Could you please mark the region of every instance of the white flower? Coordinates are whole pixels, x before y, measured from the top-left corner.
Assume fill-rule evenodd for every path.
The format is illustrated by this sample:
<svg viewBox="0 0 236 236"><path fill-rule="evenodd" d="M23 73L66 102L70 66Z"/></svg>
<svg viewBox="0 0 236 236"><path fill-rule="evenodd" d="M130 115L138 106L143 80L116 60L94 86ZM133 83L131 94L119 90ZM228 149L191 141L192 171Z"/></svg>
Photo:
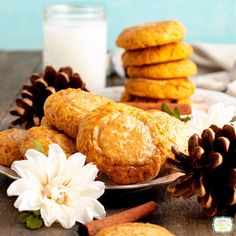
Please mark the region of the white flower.
<svg viewBox="0 0 236 236"><path fill-rule="evenodd" d="M232 119L236 113L236 108L222 103L218 103L213 105L209 108L208 112L200 111L202 110L193 111L192 118L191 120L187 122L187 125L193 129L195 133L200 134L201 134L203 130L207 128L211 125L214 124L221 128L224 126L222 125L229 123Z"/></svg>
<svg viewBox="0 0 236 236"><path fill-rule="evenodd" d="M46 226L48 227L55 222L59 222L64 228L71 228L76 222L85 223L94 219L92 218L100 218L105 216L105 211L103 206L97 200L104 192L105 186L103 182L93 180L97 177L98 170L96 166L92 164L85 165L85 156L80 153L76 153L67 159L66 156L60 146L56 144L51 144L49 147L49 152L48 157L38 151L31 149L27 150L25 155L28 160L15 161L11 167L21 178L12 183L7 190L7 194L10 196L19 196L13 205L21 211L39 210Z"/></svg>

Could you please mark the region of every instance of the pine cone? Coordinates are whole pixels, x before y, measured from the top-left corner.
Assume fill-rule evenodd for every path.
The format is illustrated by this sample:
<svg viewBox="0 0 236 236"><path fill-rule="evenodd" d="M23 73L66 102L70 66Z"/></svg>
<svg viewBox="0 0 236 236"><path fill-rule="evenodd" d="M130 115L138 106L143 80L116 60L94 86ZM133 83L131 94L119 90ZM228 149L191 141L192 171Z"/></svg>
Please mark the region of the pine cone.
<svg viewBox="0 0 236 236"><path fill-rule="evenodd" d="M34 126L38 126L44 114L43 107L45 101L48 96L60 90L70 88L80 88L83 90L88 91L85 86L85 83L81 79L78 73L74 73L71 67L67 67L61 68L57 71L51 66L47 66L43 73L36 74L32 74L30 78L31 85L23 85L21 93L21 98L16 98L16 103L18 107L9 113L15 116L18 116L18 118L9 124L9 128L19 125L23 128L28 129Z"/></svg>
<svg viewBox="0 0 236 236"><path fill-rule="evenodd" d="M197 134L192 135L189 140L188 145L189 156L182 153L173 147L172 150L177 160L167 159L167 163L173 168L186 174L177 179L168 186L167 191L177 197L190 197L196 195L198 198L198 202L203 209L209 216L220 215L228 215L234 217L236 210L236 127L232 124L226 124L222 129L214 125L211 126L203 131L200 138Z"/></svg>

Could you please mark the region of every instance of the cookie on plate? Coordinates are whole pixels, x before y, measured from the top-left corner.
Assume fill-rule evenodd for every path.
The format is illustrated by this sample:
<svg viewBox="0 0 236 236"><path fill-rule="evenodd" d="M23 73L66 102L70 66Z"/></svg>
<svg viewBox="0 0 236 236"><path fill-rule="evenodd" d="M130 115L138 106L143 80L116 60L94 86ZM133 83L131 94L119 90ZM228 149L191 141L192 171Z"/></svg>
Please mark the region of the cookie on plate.
<svg viewBox="0 0 236 236"><path fill-rule="evenodd" d="M192 55L193 51L192 47L188 44L183 42L175 42L177 43L173 43L161 46L146 48L145 49L129 50L125 51L122 56L122 60L125 67L130 66L138 66L168 62L184 59Z"/></svg>
<svg viewBox="0 0 236 236"><path fill-rule="evenodd" d="M190 60L186 59L177 61L171 62L169 62L151 65L141 66L133 66L127 67L127 73L128 77L141 77L145 78L162 79L171 79L175 78L191 76L196 74L197 72L197 68L195 64L195 63Z"/></svg>
<svg viewBox="0 0 236 236"><path fill-rule="evenodd" d="M168 157L170 157L174 158L174 156L172 152L171 151L171 147L173 146L178 147L179 150L184 153L188 154L188 141L190 137L193 133L194 131L184 122L183 122L176 118L164 112L156 110L150 110L146 112L148 112L151 114L153 119L155 123L161 122L161 124L167 134L168 144L168 151L169 149Z"/></svg>
<svg viewBox="0 0 236 236"><path fill-rule="evenodd" d="M152 115L142 110L120 103L108 103L90 112L81 122L79 126L79 130L76 142L78 150L87 156L86 161L95 163L100 171L105 174L114 182L118 184L132 184L152 179L158 175L161 166L165 160L167 151L167 139L165 131L160 122L157 124L153 122Z"/></svg>
<svg viewBox="0 0 236 236"><path fill-rule="evenodd" d="M44 115L41 120L40 126L46 126L50 128L55 129L50 123L46 117Z"/></svg>
<svg viewBox="0 0 236 236"><path fill-rule="evenodd" d="M45 116L49 123L55 127L59 130L64 132L67 135L75 139L77 135L78 131L78 127L80 122L89 112L98 107L105 104L111 100L103 96L98 95L78 89L68 88L70 89L62 90L49 96L46 101L44 107Z"/></svg>
<svg viewBox="0 0 236 236"><path fill-rule="evenodd" d="M185 27L181 23L177 21L170 20L168 21L148 23L123 30L116 40L116 46L127 49L138 49L152 47L171 43L175 42L180 41L185 37L186 31Z"/></svg>
<svg viewBox="0 0 236 236"><path fill-rule="evenodd" d="M129 94L141 97L148 97L160 99L184 99L189 97L193 94L195 89L194 85L190 79L186 78L173 79L165 80L155 80L140 78L137 78L133 79L128 79L125 85L125 88L128 94Z"/></svg>
<svg viewBox="0 0 236 236"><path fill-rule="evenodd" d="M61 146L67 157L68 157L77 152L76 145L74 141L65 135L57 131L45 126L40 126L38 127L34 127L26 131L25 136L20 145L20 151L22 156L24 156L27 150L30 149L35 149L35 141L40 142L47 155L48 154L49 144L55 143Z"/></svg>
<svg viewBox="0 0 236 236"><path fill-rule="evenodd" d="M173 234L163 227L154 224L146 223L122 223L124 224L120 224L113 226L112 226L105 228L98 232L95 236L174 236L174 234Z"/></svg>
<svg viewBox="0 0 236 236"><path fill-rule="evenodd" d="M0 165L4 165L5 166L10 167L11 165L14 161L23 159L23 155L22 157L19 147L19 146L23 137L24 137L24 130L13 128L15 129L11 129L5 130L0 132Z"/></svg>

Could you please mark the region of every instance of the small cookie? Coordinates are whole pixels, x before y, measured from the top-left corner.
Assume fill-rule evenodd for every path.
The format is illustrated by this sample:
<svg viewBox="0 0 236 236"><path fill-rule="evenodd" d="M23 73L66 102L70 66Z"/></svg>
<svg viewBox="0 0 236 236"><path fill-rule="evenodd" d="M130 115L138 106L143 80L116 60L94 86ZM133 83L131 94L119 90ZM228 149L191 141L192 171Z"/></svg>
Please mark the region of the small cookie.
<svg viewBox="0 0 236 236"><path fill-rule="evenodd" d="M186 31L185 27L181 23L177 21L168 21L148 23L141 25L125 29L121 32L116 41L116 46L127 49L138 49L152 47L171 43L175 42L180 41L185 37Z"/></svg>
<svg viewBox="0 0 236 236"><path fill-rule="evenodd" d="M147 97L161 99L184 99L190 97L194 92L194 85L190 79L186 78L173 79L163 80L154 80L141 78L138 78L134 79L128 79L125 85L126 90L129 94L141 97Z"/></svg>
<svg viewBox="0 0 236 236"><path fill-rule="evenodd" d="M161 46L148 48L144 49L130 50L125 51L123 55L122 56L122 60L125 67L130 66L138 66L168 62L184 59L192 55L193 51L192 47L189 44L181 42L178 42L174 43Z"/></svg>
<svg viewBox="0 0 236 236"><path fill-rule="evenodd" d="M167 137L170 153L169 151L168 157L170 157L174 158L174 154L170 151L172 146L178 147L179 150L186 154L188 154L188 141L190 137L193 133L193 130L189 128L185 122L183 122L176 118L164 112L156 110L149 110L148 112L151 114L153 119L156 123L161 122L162 126L165 130L166 133L168 133Z"/></svg>
<svg viewBox="0 0 236 236"><path fill-rule="evenodd" d="M172 62L169 62L151 65L130 67L127 67L127 73L128 77L141 77L145 78L162 79L167 79L183 77L191 76L196 74L197 72L197 68L195 64L195 63L190 60L186 59L182 60Z"/></svg>
<svg viewBox="0 0 236 236"><path fill-rule="evenodd" d="M78 127L80 122L83 118L88 113L94 109L104 104L105 104L111 100L103 96L96 95L89 92L86 92L79 89L75 89L69 88L70 89L62 90L49 96L46 101L44 105L44 110L45 116L50 124L57 128L58 130L62 131L67 135L75 139L77 135L78 131Z"/></svg>
<svg viewBox="0 0 236 236"><path fill-rule="evenodd" d="M61 146L61 147L67 156L68 157L77 152L76 145L74 141L65 135L57 131L45 126L41 126L37 127L34 127L26 131L25 137L22 141L20 147L20 151L22 156L24 156L26 151L29 149L35 149L35 141L39 141L41 144L46 153L48 153L49 145L49 144L56 143Z"/></svg>
<svg viewBox="0 0 236 236"><path fill-rule="evenodd" d="M122 223L124 224L120 224L112 226L105 228L98 232L95 236L174 236L174 234L170 233L168 230L163 227L154 224L146 223Z"/></svg>
<svg viewBox="0 0 236 236"><path fill-rule="evenodd" d="M159 173L160 167L163 164L166 157L167 143L167 139L164 128L163 130L160 121L158 125L152 121L152 116L148 113L139 109L120 103L109 103L96 109L89 113L80 124L76 142L78 151L79 151L86 155L86 161L95 163L99 170L110 178L114 182L118 184L131 184L153 179Z"/></svg>
<svg viewBox="0 0 236 236"><path fill-rule="evenodd" d="M11 165L14 161L23 159L23 157L21 154L19 147L21 140L24 136L24 130L16 129L9 129L0 132L0 164L5 166L10 167Z"/></svg>
<svg viewBox="0 0 236 236"><path fill-rule="evenodd" d="M161 99L145 97L140 97L133 95L129 94L126 92L122 93L121 102L127 102L144 103L166 103L183 104L191 104L191 99L190 97L181 99Z"/></svg>
<svg viewBox="0 0 236 236"><path fill-rule="evenodd" d="M43 116L41 120L40 126L46 126L52 129L54 129L54 127L53 127L45 116Z"/></svg>

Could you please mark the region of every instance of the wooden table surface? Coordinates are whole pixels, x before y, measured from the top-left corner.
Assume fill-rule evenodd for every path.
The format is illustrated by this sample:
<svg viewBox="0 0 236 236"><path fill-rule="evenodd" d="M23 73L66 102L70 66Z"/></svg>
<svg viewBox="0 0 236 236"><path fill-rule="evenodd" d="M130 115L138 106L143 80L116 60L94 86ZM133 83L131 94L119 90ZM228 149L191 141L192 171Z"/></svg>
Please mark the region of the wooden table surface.
<svg viewBox="0 0 236 236"><path fill-rule="evenodd" d="M181 236L195 236L216 235L211 228L212 219L205 217L199 208L195 198L185 200L172 198L165 192L166 186L162 185L139 191L108 191L102 196L101 201L105 206L108 215L124 210L143 203L150 200L155 200L158 204L158 208L155 214L142 221L158 224L166 228L176 235ZM12 118L8 112L14 105L14 99L19 95L22 84L26 82L32 73L41 71L41 52L0 52L0 130L6 129L9 122ZM69 230L64 230L58 223L49 228L44 227L38 230L32 231L27 229L17 221L18 210L13 207L15 197L7 197L6 191L11 181L8 177L0 176L0 236L26 236L31 235L56 236L78 235L78 224ZM111 78L107 80L109 86L113 86L122 83L118 78ZM231 234L219 234L229 236L236 235L235 231Z"/></svg>

